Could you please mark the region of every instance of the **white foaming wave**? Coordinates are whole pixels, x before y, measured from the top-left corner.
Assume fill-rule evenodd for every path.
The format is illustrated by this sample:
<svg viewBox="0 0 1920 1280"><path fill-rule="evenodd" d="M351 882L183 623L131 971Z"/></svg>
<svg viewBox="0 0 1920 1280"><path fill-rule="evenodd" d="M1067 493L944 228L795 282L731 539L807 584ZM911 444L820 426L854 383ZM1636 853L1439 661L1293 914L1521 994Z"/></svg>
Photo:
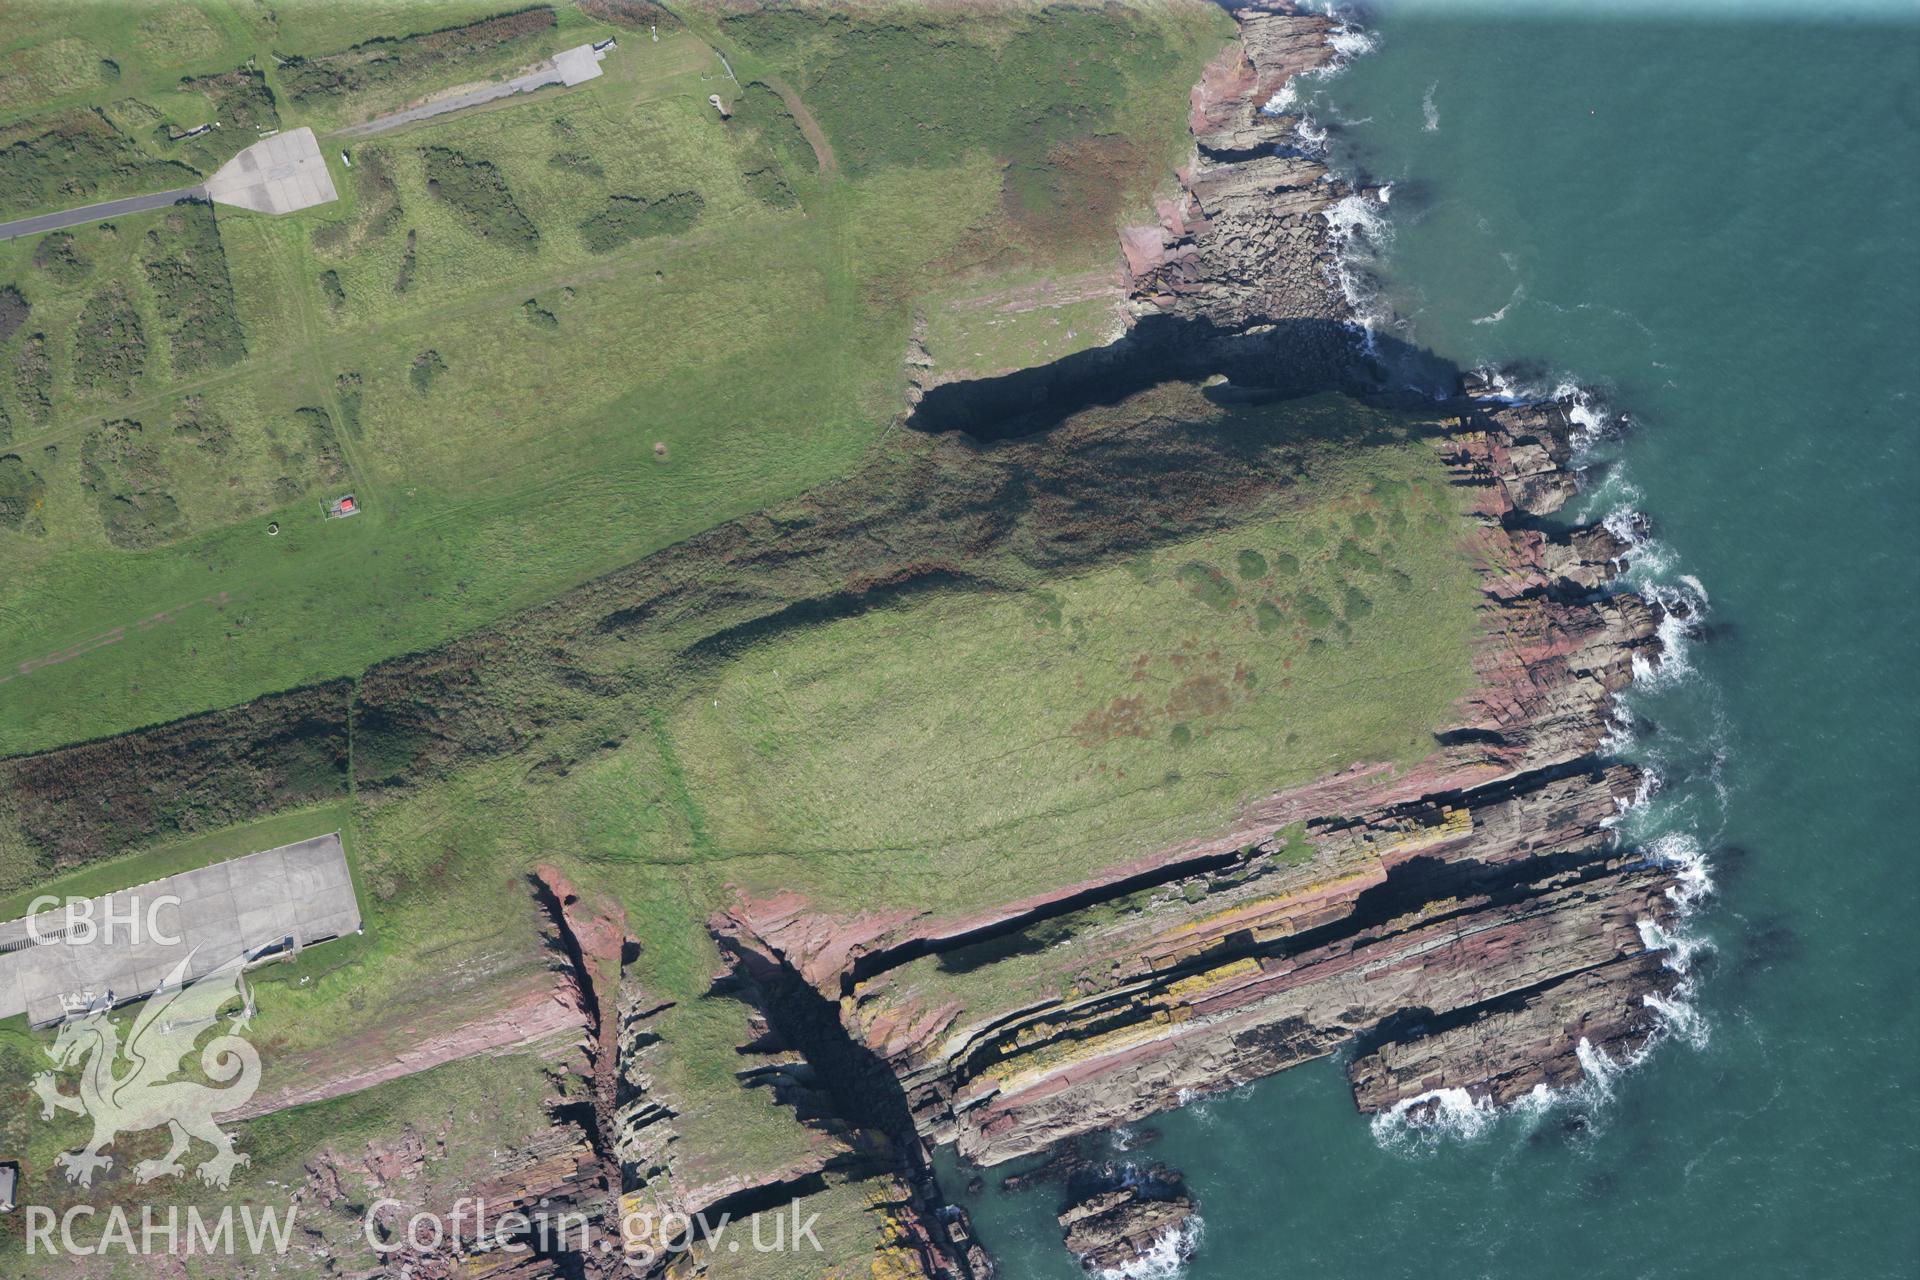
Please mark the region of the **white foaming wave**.
<svg viewBox="0 0 1920 1280"><path fill-rule="evenodd" d="M1690 970L1694 958L1713 944L1683 927L1701 900L1713 892L1713 883L1700 843L1687 832L1669 832L1653 840L1645 851L1647 859L1673 868L1677 882L1666 891L1676 908L1670 927L1650 918L1635 922L1646 949L1665 953L1663 964L1680 976L1669 993L1647 993L1641 999L1656 1021L1647 1037L1616 1060L1583 1036L1574 1049L1583 1074L1579 1083L1558 1088L1541 1083L1503 1108L1461 1086L1438 1088L1403 1100L1371 1119L1370 1127L1377 1144L1388 1151L1413 1152L1454 1141L1472 1141L1487 1135L1506 1115L1529 1124L1558 1107L1578 1107L1592 1115L1612 1100L1617 1080L1646 1060L1658 1043L1672 1036L1699 1050L1710 1041L1710 1025L1695 1003L1696 989ZM1643 783L1642 793L1622 807L1646 807L1652 796Z"/></svg>
<svg viewBox="0 0 1920 1280"><path fill-rule="evenodd" d="M1505 319L1511 307L1525 298L1525 289L1524 285L1517 286L1507 302L1495 312L1485 316L1472 319L1471 323L1476 326L1483 326L1496 324Z"/></svg>
<svg viewBox="0 0 1920 1280"><path fill-rule="evenodd" d="M1663 610L1656 632L1659 652L1657 663L1635 654L1632 664L1635 683L1646 689L1659 689L1697 674L1690 657L1690 644L1696 623L1704 611L1704 603L1685 585L1671 585L1650 581L1636 583L1640 593Z"/></svg>
<svg viewBox="0 0 1920 1280"><path fill-rule="evenodd" d="M1347 245L1357 241L1375 249L1384 248L1392 242L1392 225L1381 211L1380 204L1363 193L1355 192L1340 199L1322 213L1337 245Z"/></svg>
<svg viewBox="0 0 1920 1280"><path fill-rule="evenodd" d="M1376 39L1374 35L1349 18L1333 11L1333 6L1329 6L1329 16L1335 18L1338 24L1328 32L1327 41L1336 51L1336 63L1343 67L1345 62L1372 52L1376 47Z"/></svg>
<svg viewBox="0 0 1920 1280"><path fill-rule="evenodd" d="M1684 931L1672 931L1653 919L1642 919L1636 922L1636 927L1643 944L1649 951L1658 951L1667 953L1663 963L1669 969L1684 976L1690 973L1694 958L1702 952L1711 949L1711 944L1704 939Z"/></svg>
<svg viewBox="0 0 1920 1280"><path fill-rule="evenodd" d="M1644 1059L1651 1046L1651 1039L1616 1062L1603 1050L1593 1045L1584 1035L1576 1045L1576 1056L1582 1068L1583 1080L1563 1091L1563 1098L1596 1107L1612 1100L1615 1082Z"/></svg>
<svg viewBox="0 0 1920 1280"><path fill-rule="evenodd" d="M1176 1093L1176 1106L1186 1111L1204 1125L1211 1123L1214 1117L1212 1103L1218 1095L1218 1091L1203 1091L1183 1086Z"/></svg>
<svg viewBox="0 0 1920 1280"><path fill-rule="evenodd" d="M1616 1079L1644 1059L1653 1038L1616 1063L1583 1036L1576 1046L1576 1057L1583 1071L1579 1083L1557 1088L1541 1083L1503 1108L1460 1087L1435 1089L1396 1104L1388 1111L1375 1115L1369 1125L1377 1144L1385 1150L1414 1155L1456 1142L1472 1142L1491 1134L1503 1119L1509 1118L1530 1127L1555 1109L1577 1106L1591 1114L1611 1100Z"/></svg>
<svg viewBox="0 0 1920 1280"><path fill-rule="evenodd" d="M1676 908L1669 924L1646 918L1635 922L1642 942L1650 951L1664 952L1663 964L1680 977L1670 992L1645 994L1643 1004L1656 1015L1658 1025L1647 1046L1667 1035L1675 1036L1695 1049L1704 1048L1710 1037L1709 1024L1695 1003L1696 987L1692 974L1694 958L1713 944L1687 927L1701 902L1713 893L1714 887L1706 855L1699 841L1688 831L1670 831L1655 838L1644 851L1648 860L1672 869L1676 882L1665 891Z"/></svg>
<svg viewBox="0 0 1920 1280"><path fill-rule="evenodd" d="M1614 502L1599 523L1627 547L1625 581L1662 612L1656 631L1658 658L1654 661L1637 654L1632 659L1634 683L1644 690L1657 690L1697 675L1689 652L1698 627L1710 609L1710 594L1697 576L1677 571L1677 556L1671 547L1653 535L1640 506L1642 496L1637 487L1615 471L1600 496ZM1588 402L1584 407L1577 402L1568 415L1589 433L1588 445L1612 421Z"/></svg>
<svg viewBox="0 0 1920 1280"><path fill-rule="evenodd" d="M1259 108L1266 115L1282 115L1301 108L1301 88L1304 81L1324 82L1341 74L1354 59L1372 51L1375 46L1374 36L1329 1L1318 7L1335 23L1325 39L1335 54L1326 64L1294 74ZM1311 156L1325 155L1328 129L1311 114L1302 112L1294 130L1298 148ZM1356 124L1364 121L1342 121L1347 124Z"/></svg>
<svg viewBox="0 0 1920 1280"><path fill-rule="evenodd" d="M1681 977L1669 994L1650 993L1642 999L1657 1021L1651 1033L1617 1062L1583 1036L1575 1050L1584 1076L1579 1084L1557 1090L1541 1083L1503 1112L1534 1119L1562 1104L1581 1105L1591 1114L1611 1101L1615 1081L1643 1061L1669 1034L1699 1048L1707 1043L1709 1025L1692 1001L1695 985L1688 972L1695 954L1711 944L1684 929L1698 902L1714 890L1701 844L1688 832L1675 831L1656 837L1646 848L1648 858L1674 867L1677 882L1666 891L1676 907L1672 929L1650 919L1637 924L1644 946L1667 953L1664 962ZM1635 685L1645 690L1695 674L1686 649L1694 625L1708 609L1709 595L1697 576L1675 572L1673 552L1653 537L1637 506L1641 493L1615 469L1602 489L1616 489L1627 502L1607 511L1602 524L1630 550L1625 577L1661 610L1658 665L1633 658ZM1391 245L1392 226L1377 208L1356 193L1326 211L1335 257L1329 276L1359 317L1368 352L1375 351L1375 326L1401 323L1379 309L1377 297L1366 285L1361 255L1380 255ZM1434 1090L1401 1102L1372 1119L1373 1136L1384 1149L1408 1149L1454 1138L1472 1140L1487 1132L1504 1110L1458 1087ZM1555 382L1545 395L1502 368L1479 369L1490 398L1513 403L1551 399L1562 403L1571 425L1576 470L1584 470L1597 446L1627 425L1624 416L1611 414L1596 391L1568 377ZM1324 10L1340 24L1328 38L1337 50L1335 62L1315 75L1336 75L1349 59L1373 50L1374 39L1336 11L1330 0ZM1635 746L1629 690L1613 695L1604 749L1622 755ZM1659 773L1649 766L1636 795L1607 826L1636 811L1648 809L1661 786ZM1422 95L1425 131L1438 131L1437 80ZM1475 325L1498 324L1523 293L1519 287L1507 304ZM1518 271L1516 256L1502 252L1508 270ZM1324 146L1325 130L1312 134L1315 146Z"/></svg>
<svg viewBox="0 0 1920 1280"><path fill-rule="evenodd" d="M1455 1086L1435 1089L1402 1100L1371 1118L1370 1127L1376 1142L1385 1149L1406 1151L1450 1140L1470 1141L1483 1135L1497 1120L1500 1112L1487 1097L1475 1097L1467 1088Z"/></svg>
<svg viewBox="0 0 1920 1280"><path fill-rule="evenodd" d="M1570 380L1565 380L1556 385L1551 394L1554 400L1567 402L1567 418L1578 428L1572 439L1576 452L1588 448L1604 436L1615 421L1608 413L1598 396L1592 389Z"/></svg>
<svg viewBox="0 0 1920 1280"><path fill-rule="evenodd" d="M1714 892L1715 887L1708 862L1700 843L1690 832L1673 831L1662 834L1650 843L1645 852L1649 860L1667 866L1675 872L1677 884L1669 888L1668 895L1684 917L1690 914L1699 903Z"/></svg>
<svg viewBox="0 0 1920 1280"><path fill-rule="evenodd" d="M1608 830L1617 829L1629 816L1647 810L1663 788L1664 780L1656 768L1643 766L1633 797L1615 797L1615 813L1603 819L1601 825ZM1630 727L1621 730L1618 721L1612 721L1609 730L1610 737L1617 729L1623 736L1625 742L1631 744ZM1616 697L1616 709L1622 705Z"/></svg>
<svg viewBox="0 0 1920 1280"><path fill-rule="evenodd" d="M1663 1033L1679 1038L1695 1050L1704 1049L1710 1041L1710 1024L1691 1000L1691 984L1684 983L1675 989L1674 997L1664 997L1656 993L1649 993L1644 998L1645 1005L1659 1017Z"/></svg>
<svg viewBox="0 0 1920 1280"><path fill-rule="evenodd" d="M1332 259L1327 268L1328 279L1348 303L1368 353L1375 353L1376 329L1391 318L1384 314L1368 274L1368 266L1392 244L1393 226L1383 211L1385 203L1362 192L1353 192L1339 199L1321 213L1328 225Z"/></svg>
<svg viewBox="0 0 1920 1280"><path fill-rule="evenodd" d="M1629 704L1621 693L1617 692L1611 695L1607 716L1607 727L1601 743L1601 749L1604 754L1615 756L1623 755L1635 744L1634 719ZM1610 826L1614 819L1610 819L1606 821Z"/></svg>
<svg viewBox="0 0 1920 1280"><path fill-rule="evenodd" d="M1516 403L1525 398L1522 388L1508 371L1493 365L1483 365L1476 368L1473 372L1486 388L1483 398L1500 403Z"/></svg>
<svg viewBox="0 0 1920 1280"><path fill-rule="evenodd" d="M1297 77L1291 77L1260 107L1261 113L1269 115L1278 115L1283 114L1293 107L1298 100Z"/></svg>
<svg viewBox="0 0 1920 1280"><path fill-rule="evenodd" d="M1092 1272L1098 1280L1173 1280L1183 1274L1185 1266L1199 1247L1204 1231L1204 1220L1197 1214L1190 1217L1174 1229L1161 1233L1146 1252L1134 1261L1115 1268L1104 1268Z"/></svg>

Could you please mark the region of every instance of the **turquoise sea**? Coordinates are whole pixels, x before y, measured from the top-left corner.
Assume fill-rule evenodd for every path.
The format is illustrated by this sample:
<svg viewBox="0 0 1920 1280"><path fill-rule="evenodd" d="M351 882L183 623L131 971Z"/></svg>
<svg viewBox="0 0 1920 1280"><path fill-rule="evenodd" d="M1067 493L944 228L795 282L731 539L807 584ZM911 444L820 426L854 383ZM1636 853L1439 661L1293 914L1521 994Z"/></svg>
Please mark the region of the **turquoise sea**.
<svg viewBox="0 0 1920 1280"><path fill-rule="evenodd" d="M1364 16L1374 49L1304 93L1341 166L1393 185L1371 248L1380 309L1400 318L1398 334L1464 366L1498 365L1535 388L1573 379L1602 391L1591 514L1643 510L1642 585L1708 601L1704 631L1630 701L1640 723L1630 751L1662 773L1664 790L1632 818L1636 837L1702 849L1714 889L1694 917L1693 1010L1645 1060L1533 1115L1476 1116L1446 1135L1379 1132L1355 1114L1337 1064L1323 1062L1158 1119L1134 1150L1185 1170L1205 1219L1191 1280L1375 1277L1913 1277L1920 1269L1920 723L1920 113L1920 9L1805 6L1472 7L1406 4ZM995 1191L964 1199L1011 1280L1078 1276L1060 1245L1051 1195Z"/></svg>

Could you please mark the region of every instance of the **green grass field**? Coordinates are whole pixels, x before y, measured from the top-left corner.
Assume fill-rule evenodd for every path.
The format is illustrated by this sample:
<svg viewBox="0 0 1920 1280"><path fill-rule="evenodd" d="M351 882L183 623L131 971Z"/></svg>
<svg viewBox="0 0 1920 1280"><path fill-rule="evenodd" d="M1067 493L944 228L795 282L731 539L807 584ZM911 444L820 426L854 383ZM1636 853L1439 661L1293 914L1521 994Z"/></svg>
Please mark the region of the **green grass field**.
<svg viewBox="0 0 1920 1280"><path fill-rule="evenodd" d="M1108 433L1143 415L1167 415L1225 436L1290 438L1295 480L1202 533L1067 573L1038 572L1014 559L978 565L1001 584L991 590L950 587L664 671L667 701L640 689L593 713L632 726L623 740L533 782L527 754L507 754L401 791L133 855L71 876L61 887L85 893L346 823L367 933L267 971L257 1029L282 1073L305 1079L332 1045L382 1046L398 1026L417 1036L546 965L524 875L540 859L623 901L642 950L626 976L651 999L677 1002L655 1025L671 1047L654 1076L677 1110L690 1170L774 1169L805 1154L807 1135L763 1093L740 1093L735 1048L747 1035L747 1008L708 989L723 965L705 922L739 890L797 890L832 911L903 905L960 913L1081 878L1226 824L1243 802L1359 760L1407 763L1432 750L1431 730L1468 686L1478 596L1455 493L1417 427L1334 398L1230 410L1176 385L1092 414L1074 430ZM1014 982L1018 964L986 978Z"/></svg>
<svg viewBox="0 0 1920 1280"><path fill-rule="evenodd" d="M686 1147L717 1166L772 1167L801 1141L777 1110L742 1101L733 1073L745 1014L735 1001L706 994L722 963L705 923L737 890L798 890L832 912L898 904L962 912L1083 877L1225 824L1243 802L1359 760L1409 763L1432 750L1431 731L1468 687L1478 596L1457 502L1434 451L1412 426L1332 399L1223 411L1191 389L1164 388L1112 413L1171 412L1229 435L1276 427L1300 434L1305 477L1220 529L1068 575L983 564L1017 587L945 590L768 640L720 660L670 668L671 700L621 699L596 714L631 726L624 741L530 784L526 756L511 756L356 807L357 853L378 935L408 941L349 964L339 992L367 983L404 1004L416 957L461 954L469 916L447 902L482 904L540 857L621 898L643 948L628 977L653 998L679 1001L658 1025L673 1046L660 1079L703 1139ZM324 990L298 1013L348 1032L366 1016L330 1003Z"/></svg>
<svg viewBox="0 0 1920 1280"><path fill-rule="evenodd" d="M622 42L602 79L573 92L512 101L356 145L363 164L349 173L329 151L342 204L275 221L223 210L218 219L248 357L235 366L175 373L160 349L164 325L132 260L158 213L73 233L91 274L72 281L34 264L37 242L0 245L0 275L19 281L33 314L0 351L0 365L15 366L37 332L51 369L48 412L27 406L17 378L0 380L11 440L0 446L34 477L34 527L0 528L0 675L0 753L26 751L179 716L433 644L724 520L776 502L852 467L898 409L912 300L977 276L982 245L1031 243L1030 229L1002 217L1004 169L985 134L932 169L882 165L868 176L821 175L778 119L735 130L707 107L719 61L694 34ZM1133 69L1127 106L1101 108L1116 120L1162 103L1152 134L1172 138L1186 81L1218 28L1192 10L1179 20L1154 12L1155 54ZM87 438L121 418L140 422L154 458L135 515L137 549L115 544L80 459ZM125 386L75 383L78 314L108 280L123 282L151 352ZM429 146L489 164L539 237L533 248L476 234L471 218L425 182ZM691 190L703 201L691 228L594 252L584 226L619 196L651 201ZM1108 226L1074 227L1048 256L1075 268L1110 245ZM208 467L205 447L173 424L190 411L221 422L226 452ZM296 5L280 21L320 47L343 33ZM352 489L366 512L353 522L321 522L321 500ZM429 355L445 369L423 393L412 373ZM124 694L108 703L81 692L110 677ZM797 204L770 197L764 174L775 169ZM530 323L529 301L552 322Z"/></svg>
<svg viewBox="0 0 1920 1280"><path fill-rule="evenodd" d="M982 905L1073 878L1222 823L1244 799L1363 760L1410 762L1432 750L1431 729L1468 687L1475 593L1471 571L1452 544L1457 516L1427 445L1416 443L1327 459L1301 509L1158 550L1125 564L1007 596L964 593L820 627L754 650L669 722L710 847L736 860L731 874L764 888L797 887L793 865L809 866L824 898L856 893L863 903Z"/></svg>
<svg viewBox="0 0 1920 1280"><path fill-rule="evenodd" d="M707 921L739 891L797 890L830 912L905 905L959 913L1087 876L1225 825L1246 801L1358 761L1413 762L1468 685L1478 597L1457 500L1420 425L1333 397L1251 406L1177 383L1075 417L1050 437L988 449L899 428L915 334L941 378L1006 372L1105 343L1117 328L1114 227L1139 217L1184 150L1188 89L1231 25L1209 5L1002 13L697 6L656 40L624 28L599 80L324 148L341 202L280 220L220 210L216 255L196 214L160 212L0 247L1 314L21 317L0 347L0 757L116 734L330 677L412 672L418 698L433 698L439 672L383 661L431 650L476 665L440 755L413 753L430 736L362 719L339 801L213 831L155 825L155 842L37 884L43 862L0 795L0 919L41 891L91 895L331 829L345 832L366 930L259 973L257 1033L273 1089L394 1052L547 979L556 966L526 874L545 860L623 903L641 950L625 978L666 1009L652 1087L672 1106L683 1179L773 1172L805 1158L816 1136L738 1075L751 1009L712 987L724 963ZM251 137L174 144L164 125L255 108L179 82L257 69L283 125L329 129L609 32L575 6L470 53L426 34L506 13L500 4L194 2L87 12L28 5L0 45L0 130L92 107L121 132L80 150L92 199L167 164L202 170ZM254 1124L243 1195L274 1195L328 1135L360 1145L445 1111L462 1160L489 1099L511 1094L503 1140L536 1127L544 1068L521 1057L468 1063ZM20 1125L41 1038L0 1026L0 1138L41 1166L69 1131ZM831 525L836 501L861 504L841 544L796 565L684 543L727 522L749 548L765 530ZM820 1192L851 1259L887 1242L887 1207L868 1184ZM923 590L869 591L865 579L926 560L944 567ZM375 76L352 48L377 36L412 50ZM1193 465L1163 501L1125 467ZM823 608L804 625L760 626L781 600ZM0 169L13 190L48 193L49 174ZM349 491L364 514L328 521L324 501ZM1007 519L964 508L973 493L1000 494ZM661 601L657 619L628 623L626 605Z"/></svg>

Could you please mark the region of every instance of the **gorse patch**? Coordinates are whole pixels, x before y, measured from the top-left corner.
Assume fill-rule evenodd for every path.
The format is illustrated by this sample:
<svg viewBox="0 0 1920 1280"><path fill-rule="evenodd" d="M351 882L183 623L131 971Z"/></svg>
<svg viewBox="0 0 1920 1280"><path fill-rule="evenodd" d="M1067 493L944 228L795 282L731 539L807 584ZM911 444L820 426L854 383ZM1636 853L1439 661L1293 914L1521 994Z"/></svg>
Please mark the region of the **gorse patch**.
<svg viewBox="0 0 1920 1280"><path fill-rule="evenodd" d="M754 81L748 84L733 105L728 128L756 149L765 151L776 163L789 167L798 174L812 172L815 167L815 156L805 134L779 94L764 82Z"/></svg>
<svg viewBox="0 0 1920 1280"><path fill-rule="evenodd" d="M553 9L542 7L492 17L466 25L394 38L386 37L369 40L340 51L308 57L281 58L276 75L295 103L351 96L393 84L440 65L504 54L515 47L531 47L534 39L556 23Z"/></svg>
<svg viewBox="0 0 1920 1280"><path fill-rule="evenodd" d="M31 311L30 304L14 285L0 286L0 344L4 342L23 326Z"/></svg>
<svg viewBox="0 0 1920 1280"><path fill-rule="evenodd" d="M341 412L343 428L349 437L358 438L361 434L361 410L363 401L362 378L358 371L351 371L340 374L336 379L335 394Z"/></svg>
<svg viewBox="0 0 1920 1280"><path fill-rule="evenodd" d="M1229 610L1238 602L1238 592L1222 572L1212 565L1198 562L1190 562L1177 569L1178 579L1198 598L1209 607L1218 610Z"/></svg>
<svg viewBox="0 0 1920 1280"><path fill-rule="evenodd" d="M147 233L145 267L158 312L171 326L172 365L177 374L228 366L244 358L246 347L216 220L211 206L195 202L177 207L167 215L162 228Z"/></svg>
<svg viewBox="0 0 1920 1280"><path fill-rule="evenodd" d="M174 162L151 159L99 112L76 108L0 128L0 207L21 213L49 204L68 206L116 194L168 189L192 184L199 177L190 169Z"/></svg>
<svg viewBox="0 0 1920 1280"><path fill-rule="evenodd" d="M656 27L663 31L675 29L679 24L673 14L654 0L579 0L579 8L587 15L599 21L640 30Z"/></svg>
<svg viewBox="0 0 1920 1280"><path fill-rule="evenodd" d="M0 455L0 528L19 530L37 518L45 487L41 477L16 454Z"/></svg>
<svg viewBox="0 0 1920 1280"><path fill-rule="evenodd" d="M51 414L52 368L46 336L37 332L23 339L15 356L12 371L12 379L16 407L24 411L27 417L36 424L45 423Z"/></svg>
<svg viewBox="0 0 1920 1280"><path fill-rule="evenodd" d="M743 181L749 192L762 203L774 208L790 208L799 204L799 198L777 169L770 167L763 167L743 174Z"/></svg>
<svg viewBox="0 0 1920 1280"><path fill-rule="evenodd" d="M586 248L595 253L609 252L634 239L681 234L690 229L697 220L706 201L696 192L685 190L652 200L622 195L610 196L605 210L581 222L580 229Z"/></svg>
<svg viewBox="0 0 1920 1280"><path fill-rule="evenodd" d="M448 370L448 366L437 350L430 349L419 353L412 362L409 375L412 386L417 393L425 394L430 391L435 381Z"/></svg>
<svg viewBox="0 0 1920 1280"><path fill-rule="evenodd" d="M448 148L434 147L423 151L428 191L454 209L470 231L490 241L526 251L535 250L539 239L538 230L515 202L502 173L489 161L472 159Z"/></svg>
<svg viewBox="0 0 1920 1280"><path fill-rule="evenodd" d="M417 231L410 228L407 232L404 255L394 282L394 293L401 295L406 294L409 290L418 265L417 249Z"/></svg>
<svg viewBox="0 0 1920 1280"><path fill-rule="evenodd" d="M311 235L315 250L329 257L337 257L359 249L396 229L405 214L383 152L369 148L361 150L353 171L358 200L354 216L316 227Z"/></svg>
<svg viewBox="0 0 1920 1280"><path fill-rule="evenodd" d="M856 175L891 166L952 165L972 149L1042 158L1054 143L1110 119L1126 94L1130 73L1150 74L1175 55L1157 32L1134 23L1116 22L1102 12L1059 9L982 21L1007 38L992 42L967 38L952 23L906 16L873 19L796 7L732 14L723 21L724 32L752 51L793 68L798 88L821 121L844 165ZM764 102L749 90L741 99L750 113L760 114Z"/></svg>
<svg viewBox="0 0 1920 1280"><path fill-rule="evenodd" d="M184 92L201 94L213 111L213 121L221 127L219 131L198 138L195 159L217 162L236 152L258 132L280 128L281 123L274 95L261 70L243 67L226 72L182 80L179 87ZM192 124L204 123L202 113L195 111Z"/></svg>
<svg viewBox="0 0 1920 1280"><path fill-rule="evenodd" d="M60 284L72 284L84 279L92 272L93 262L80 251L74 236L66 232L58 232L45 236L36 247L33 258L33 264Z"/></svg>
<svg viewBox="0 0 1920 1280"><path fill-rule="evenodd" d="M86 437L81 449L82 487L94 497L107 538L115 547L138 550L164 542L185 531L186 522L176 500L166 488L171 479L158 442L148 436L141 422L125 419L102 425Z"/></svg>
<svg viewBox="0 0 1920 1280"><path fill-rule="evenodd" d="M114 281L92 297L81 312L74 336L74 385L84 390L99 390L125 397L145 370L146 342L139 318L122 284Z"/></svg>
<svg viewBox="0 0 1920 1280"><path fill-rule="evenodd" d="M569 151L556 153L549 157L548 164L550 168L598 179L604 177L604 168L588 154L583 152Z"/></svg>

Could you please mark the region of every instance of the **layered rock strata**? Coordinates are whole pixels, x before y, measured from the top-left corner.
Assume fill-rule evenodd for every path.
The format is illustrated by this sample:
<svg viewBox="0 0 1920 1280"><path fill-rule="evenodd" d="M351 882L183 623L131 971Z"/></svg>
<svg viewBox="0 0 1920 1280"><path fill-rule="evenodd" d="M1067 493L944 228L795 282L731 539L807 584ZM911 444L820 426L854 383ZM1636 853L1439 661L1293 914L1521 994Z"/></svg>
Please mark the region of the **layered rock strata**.
<svg viewBox="0 0 1920 1280"><path fill-rule="evenodd" d="M1191 1224L1196 1207L1178 1171L1156 1164L1144 1170L1112 1163L1078 1169L1069 1181L1070 1202L1057 1214L1066 1248L1090 1271L1103 1272L1137 1270L1156 1257L1171 1254L1183 1259L1191 1250Z"/></svg>
<svg viewBox="0 0 1920 1280"><path fill-rule="evenodd" d="M1135 1120L1201 1092L1251 1080L1351 1045L1356 1102L1366 1111L1386 1110L1455 1087L1499 1103L1580 1077L1582 1052L1631 1053L1657 1026L1647 1000L1676 981L1655 943L1674 910L1675 871L1617 843L1612 823L1644 782L1638 770L1603 754L1613 695L1657 657L1657 610L1634 595L1609 589L1622 549L1603 528L1549 529L1544 522L1573 493L1565 471L1572 428L1564 406L1515 406L1464 397L1436 439L1455 484L1471 492L1484 589L1475 691L1436 736L1437 750L1410 771L1367 765L1253 802L1231 829L984 918L943 919L934 911L837 919L790 897L739 902L716 926L735 946L789 969L839 1001L845 1026L893 1069L922 1134L986 1165L1039 1151L1066 1137Z"/></svg>
<svg viewBox="0 0 1920 1280"><path fill-rule="evenodd" d="M1410 770L1370 763L1249 802L1229 828L991 912L958 917L935 908L841 916L792 894L739 900L713 923L725 945L758 973L783 971L835 1002L846 1037L888 1067L920 1142L949 1142L983 1166L1010 1160L1341 1050L1358 1108L1420 1119L1457 1094L1499 1105L1580 1079L1590 1061L1634 1054L1658 1029L1657 1001L1679 981L1662 946L1679 899L1677 870L1620 843L1613 826L1646 779L1607 752L1615 695L1659 656L1659 608L1615 584L1628 548L1606 528L1557 522L1575 492L1571 403L1510 404L1470 381L1435 413L1433 441L1468 508L1483 597L1473 691L1435 732L1433 753ZM1241 383L1253 369L1284 390L1299 383L1360 389L1371 371L1339 284L1334 211L1355 194L1294 142L1299 121L1285 114L1288 78L1329 63L1331 23L1317 16L1240 10L1241 43L1209 67L1193 98L1194 155L1155 225L1122 234L1138 330L1101 360L1225 372ZM1124 1262L1137 1204L1112 1187L1062 1211L1068 1238ZM1083 370L1031 380L1045 397Z"/></svg>
<svg viewBox="0 0 1920 1280"><path fill-rule="evenodd" d="M1265 332L1292 319L1350 319L1344 297L1326 286L1335 266L1325 211L1352 190L1332 177L1321 157L1297 145L1300 117L1285 110L1286 90L1292 77L1326 67L1336 56L1328 37L1335 23L1316 15L1249 11L1239 14L1240 40L1208 66L1192 92L1189 125L1196 145L1174 195L1157 200L1159 224L1126 228L1121 235L1136 315L1169 315L1202 320L1221 333Z"/></svg>

